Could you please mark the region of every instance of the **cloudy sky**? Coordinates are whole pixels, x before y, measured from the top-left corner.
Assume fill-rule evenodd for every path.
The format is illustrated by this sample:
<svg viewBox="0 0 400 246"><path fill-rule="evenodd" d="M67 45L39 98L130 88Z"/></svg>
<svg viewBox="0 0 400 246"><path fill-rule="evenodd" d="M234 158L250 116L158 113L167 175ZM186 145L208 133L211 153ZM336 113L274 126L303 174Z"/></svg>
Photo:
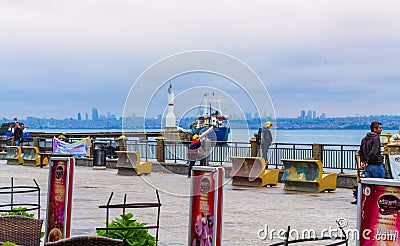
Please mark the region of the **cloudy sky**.
<svg viewBox="0 0 400 246"><path fill-rule="evenodd" d="M211 50L227 54L246 64L259 76L269 93L277 117L296 117L302 109L316 110L318 114L324 112L329 116L400 114L397 100L400 87L400 1L345 0L325 1L321 0L183 1L94 0L64 1L40 0L30 1L1 0L0 8L0 117L12 118L29 116L62 118L71 117L76 118L78 112L91 114L91 107L97 107L101 115L111 112L119 116L123 115L125 101L133 84L143 72L158 61L174 54L192 50ZM211 87L212 80L204 82ZM224 92L229 95L229 85Z"/></svg>

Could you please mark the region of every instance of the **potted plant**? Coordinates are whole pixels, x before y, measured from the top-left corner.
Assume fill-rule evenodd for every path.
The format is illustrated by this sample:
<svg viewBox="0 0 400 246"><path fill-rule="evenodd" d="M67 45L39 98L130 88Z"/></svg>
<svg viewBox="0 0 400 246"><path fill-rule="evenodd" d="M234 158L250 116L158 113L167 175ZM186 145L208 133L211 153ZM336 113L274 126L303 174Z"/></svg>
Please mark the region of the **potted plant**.
<svg viewBox="0 0 400 246"><path fill-rule="evenodd" d="M124 241L124 245L129 246L138 246L142 245L151 246L156 245L156 238L151 235L146 228L140 229L140 227L144 227L147 223L140 223L134 219L132 213L128 213L126 214L122 214L121 218L117 218L108 224L107 226L110 230L108 230L108 235L106 230L101 230L97 231L97 235L116 239L120 239ZM114 228L128 228L125 230L112 230ZM139 227L138 229L128 229L131 228L136 228Z"/></svg>
<svg viewBox="0 0 400 246"><path fill-rule="evenodd" d="M17 208L12 208L12 210L13 211L0 214L2 216L15 216L15 215L19 216L23 216L31 218L34 218L34 214L33 213L29 213L27 212L27 208L23 207L15 207Z"/></svg>
<svg viewBox="0 0 400 246"><path fill-rule="evenodd" d="M15 207L17 208L12 208L12 211L8 212L7 212L0 214L0 216L23 216L31 218L34 218L35 215L33 213L29 213L27 212L27 208L23 207ZM43 238L45 234L45 232L41 232L40 237L41 238ZM12 243L8 246L16 245ZM3 245L5 245L4 243Z"/></svg>
<svg viewBox="0 0 400 246"><path fill-rule="evenodd" d="M8 241L4 243L3 242L2 246L16 246L16 244L12 242L8 242Z"/></svg>

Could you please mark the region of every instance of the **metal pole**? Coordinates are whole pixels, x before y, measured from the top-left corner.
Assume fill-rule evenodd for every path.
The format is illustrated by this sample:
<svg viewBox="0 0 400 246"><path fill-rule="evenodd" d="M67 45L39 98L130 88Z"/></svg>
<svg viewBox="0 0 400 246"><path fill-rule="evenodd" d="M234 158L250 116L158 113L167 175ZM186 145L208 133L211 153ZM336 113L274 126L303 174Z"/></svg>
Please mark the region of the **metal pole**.
<svg viewBox="0 0 400 246"><path fill-rule="evenodd" d="M344 173L343 169L345 168L343 166L344 162L344 156L343 156L344 154L343 149L343 145L341 145L341 160L340 165L341 169L341 173Z"/></svg>
<svg viewBox="0 0 400 246"><path fill-rule="evenodd" d="M277 169L278 167L278 154L277 156L278 151L278 147L276 143L275 144L274 148L275 150L275 165Z"/></svg>

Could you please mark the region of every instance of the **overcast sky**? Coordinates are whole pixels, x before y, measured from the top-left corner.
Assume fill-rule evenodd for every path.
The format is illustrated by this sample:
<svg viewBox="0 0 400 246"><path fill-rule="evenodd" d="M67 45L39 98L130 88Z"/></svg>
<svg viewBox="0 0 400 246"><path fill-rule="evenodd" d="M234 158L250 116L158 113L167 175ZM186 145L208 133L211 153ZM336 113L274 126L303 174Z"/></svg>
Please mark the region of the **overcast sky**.
<svg viewBox="0 0 400 246"><path fill-rule="evenodd" d="M400 1L343 0L325 1L321 0L195 1L77 0L60 1L46 0L1 0L0 5L0 117L10 118L31 116L53 118L77 117L78 112L91 114L91 108L96 107L101 115L111 111L120 117L123 113L125 101L133 84L146 69L160 60L177 53L193 50L210 50L228 54L248 65L260 78L267 89L273 103L277 117L296 117L301 110L316 110L318 115L324 112L329 116L381 115L379 114L400 115L398 103L400 84ZM229 87L224 92L229 94Z"/></svg>

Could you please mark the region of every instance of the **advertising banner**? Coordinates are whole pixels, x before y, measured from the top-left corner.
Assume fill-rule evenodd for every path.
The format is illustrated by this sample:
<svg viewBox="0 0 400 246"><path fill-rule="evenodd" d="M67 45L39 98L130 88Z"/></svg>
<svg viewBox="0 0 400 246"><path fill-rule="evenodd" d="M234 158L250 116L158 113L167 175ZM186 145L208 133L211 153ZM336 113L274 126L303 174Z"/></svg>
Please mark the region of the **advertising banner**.
<svg viewBox="0 0 400 246"><path fill-rule="evenodd" d="M220 167L216 168L210 167L193 167L192 169L190 210L189 223L189 234L188 245L193 246L201 245L214 246L218 246L222 245L222 224L223 202L224 169Z"/></svg>
<svg viewBox="0 0 400 246"><path fill-rule="evenodd" d="M391 172L393 179L400 180L400 155L389 155L389 160Z"/></svg>
<svg viewBox="0 0 400 246"><path fill-rule="evenodd" d="M74 158L72 157L52 157L49 167L48 190L47 209L46 234L45 238L46 242L53 242L70 236L72 198L73 188Z"/></svg>
<svg viewBox="0 0 400 246"><path fill-rule="evenodd" d="M53 143L53 151L51 151L55 154L71 154L74 156L88 156L90 155L89 150L90 142L90 138L85 138L77 142L71 143L67 143L56 138L54 138Z"/></svg>
<svg viewBox="0 0 400 246"><path fill-rule="evenodd" d="M359 233L359 240L358 245L382 245L391 246L400 245L399 233L400 227L400 218L399 214L400 204L400 182L395 180L375 179L370 178L366 179L361 179L361 183L359 185L359 197L360 201L358 204L357 228Z"/></svg>

